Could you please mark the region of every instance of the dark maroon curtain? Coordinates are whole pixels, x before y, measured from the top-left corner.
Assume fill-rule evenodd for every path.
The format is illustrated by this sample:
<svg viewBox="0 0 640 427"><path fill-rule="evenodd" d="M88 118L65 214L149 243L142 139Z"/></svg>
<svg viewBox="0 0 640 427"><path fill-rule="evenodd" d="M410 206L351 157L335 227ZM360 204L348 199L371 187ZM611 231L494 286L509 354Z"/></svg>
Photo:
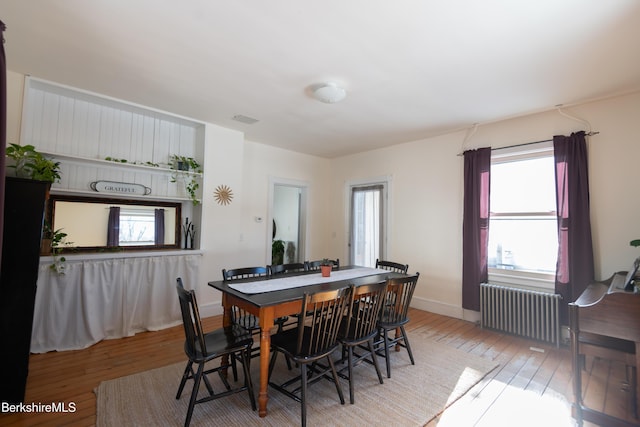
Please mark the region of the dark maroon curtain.
<svg viewBox="0 0 640 427"><path fill-rule="evenodd" d="M108 220L107 239L107 246L114 247L119 245L120 211L120 207L110 207Z"/></svg>
<svg viewBox="0 0 640 427"><path fill-rule="evenodd" d="M155 245L163 245L165 240L165 217L164 213L165 213L164 209L155 209L155 222L154 220L155 228Z"/></svg>
<svg viewBox="0 0 640 427"><path fill-rule="evenodd" d="M3 34L6 28L4 23L0 20L0 109L0 258L1 260L2 251L4 215L5 183L6 155L5 157L6 141L6 133L7 123L6 119L7 113L7 96L6 73L6 58L4 48L4 38Z"/></svg>
<svg viewBox="0 0 640 427"><path fill-rule="evenodd" d="M481 148L476 150L469 150L464 152L464 196L463 219L463 266L462 289L462 304L465 309L480 311L480 284L488 280L487 254L488 250L489 226L489 204L490 182L491 148Z"/></svg>
<svg viewBox="0 0 640 427"><path fill-rule="evenodd" d="M561 311L561 320L564 324L568 324L568 303L575 301L594 278L594 268L590 214L587 149L584 131L565 136L553 136L555 164L559 247L556 274L555 291L563 296L563 307Z"/></svg>

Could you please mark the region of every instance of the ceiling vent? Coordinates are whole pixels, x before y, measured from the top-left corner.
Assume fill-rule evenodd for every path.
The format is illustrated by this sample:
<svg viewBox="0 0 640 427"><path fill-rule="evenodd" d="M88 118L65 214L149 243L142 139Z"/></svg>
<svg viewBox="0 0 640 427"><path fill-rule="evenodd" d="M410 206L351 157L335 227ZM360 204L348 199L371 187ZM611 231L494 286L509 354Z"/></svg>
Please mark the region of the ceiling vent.
<svg viewBox="0 0 640 427"><path fill-rule="evenodd" d="M234 115L232 118L233 120L247 124L253 124L259 121L260 120L256 119L247 116L241 115Z"/></svg>

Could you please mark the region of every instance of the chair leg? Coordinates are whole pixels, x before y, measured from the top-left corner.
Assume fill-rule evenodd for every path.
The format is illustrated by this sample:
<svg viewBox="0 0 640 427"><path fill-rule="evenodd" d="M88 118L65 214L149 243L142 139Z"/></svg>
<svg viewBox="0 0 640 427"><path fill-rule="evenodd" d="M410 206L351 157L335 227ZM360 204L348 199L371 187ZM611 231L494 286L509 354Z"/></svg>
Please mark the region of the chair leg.
<svg viewBox="0 0 640 427"><path fill-rule="evenodd" d="M405 345L409 355L410 359L412 365L416 365L414 359L406 331L403 325L400 328Z"/></svg>
<svg viewBox="0 0 640 427"><path fill-rule="evenodd" d="M335 365L330 355L327 358L329 365L331 369L333 378L340 400L341 404L345 404L345 401L342 389L339 380L335 366Z"/></svg>
<svg viewBox="0 0 640 427"><path fill-rule="evenodd" d="M234 382L237 382L238 378L237 367L236 362L236 358L234 354L230 354L229 356L231 364L234 380Z"/></svg>
<svg viewBox="0 0 640 427"><path fill-rule="evenodd" d="M194 377L194 384L190 398L187 414L185 422L184 427L188 427L190 423L192 417L192 413L196 402L200 383L203 374L204 368L204 363L199 363L197 371Z"/></svg>
<svg viewBox="0 0 640 427"><path fill-rule="evenodd" d="M192 364L194 364L190 361L189 361L186 366L183 375L176 395L176 399L179 399L187 380L190 378L190 374L193 375Z"/></svg>
<svg viewBox="0 0 640 427"><path fill-rule="evenodd" d="M307 381L307 365L303 363L301 365L301 426L306 427L306 403Z"/></svg>
<svg viewBox="0 0 640 427"><path fill-rule="evenodd" d="M348 379L349 383L350 403L354 404L355 401L354 396L354 386L353 381L354 383L353 374L353 348L352 346L348 346L347 353L348 351Z"/></svg>
<svg viewBox="0 0 640 427"><path fill-rule="evenodd" d="M253 411L257 410L256 404L252 381L250 375L250 365L249 361L251 357L250 354L250 349L245 351L241 351L241 355L243 368L245 379L245 385L248 391L251 405Z"/></svg>
<svg viewBox="0 0 640 427"><path fill-rule="evenodd" d="M390 362L389 345L388 331L385 328L383 331L384 345L384 349L386 365L387 373L387 377L390 378L391 376Z"/></svg>
<svg viewBox="0 0 640 427"><path fill-rule="evenodd" d="M383 380L380 369L376 353L374 346L373 339L372 339L368 341L369 352L370 351L372 359L379 381L380 384L383 384Z"/></svg>

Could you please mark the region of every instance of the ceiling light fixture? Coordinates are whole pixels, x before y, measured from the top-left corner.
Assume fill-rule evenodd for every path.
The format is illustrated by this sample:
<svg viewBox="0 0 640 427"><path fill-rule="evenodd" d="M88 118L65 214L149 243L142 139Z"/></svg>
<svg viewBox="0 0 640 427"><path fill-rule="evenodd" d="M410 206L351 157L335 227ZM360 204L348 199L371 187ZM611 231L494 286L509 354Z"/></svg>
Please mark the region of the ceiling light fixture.
<svg viewBox="0 0 640 427"><path fill-rule="evenodd" d="M346 96L346 91L333 82L328 82L319 85L313 90L313 94L314 98L322 102L327 103L336 103L343 100Z"/></svg>

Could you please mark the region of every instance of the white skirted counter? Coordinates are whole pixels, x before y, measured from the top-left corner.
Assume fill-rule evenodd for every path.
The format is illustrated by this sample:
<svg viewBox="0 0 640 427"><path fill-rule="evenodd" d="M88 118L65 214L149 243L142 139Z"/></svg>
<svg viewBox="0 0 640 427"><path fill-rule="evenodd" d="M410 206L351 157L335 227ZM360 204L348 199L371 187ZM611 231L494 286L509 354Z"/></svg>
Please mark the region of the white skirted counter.
<svg viewBox="0 0 640 427"><path fill-rule="evenodd" d="M129 336L144 330L157 330L180 324L181 320L175 283L176 277L182 277L185 283L198 283L201 258L202 254L198 251L174 251L161 253L73 255L67 256L65 275L60 275L50 269L51 257L41 257L37 287L31 344L31 353L40 353L52 351L83 349L101 340Z"/></svg>

